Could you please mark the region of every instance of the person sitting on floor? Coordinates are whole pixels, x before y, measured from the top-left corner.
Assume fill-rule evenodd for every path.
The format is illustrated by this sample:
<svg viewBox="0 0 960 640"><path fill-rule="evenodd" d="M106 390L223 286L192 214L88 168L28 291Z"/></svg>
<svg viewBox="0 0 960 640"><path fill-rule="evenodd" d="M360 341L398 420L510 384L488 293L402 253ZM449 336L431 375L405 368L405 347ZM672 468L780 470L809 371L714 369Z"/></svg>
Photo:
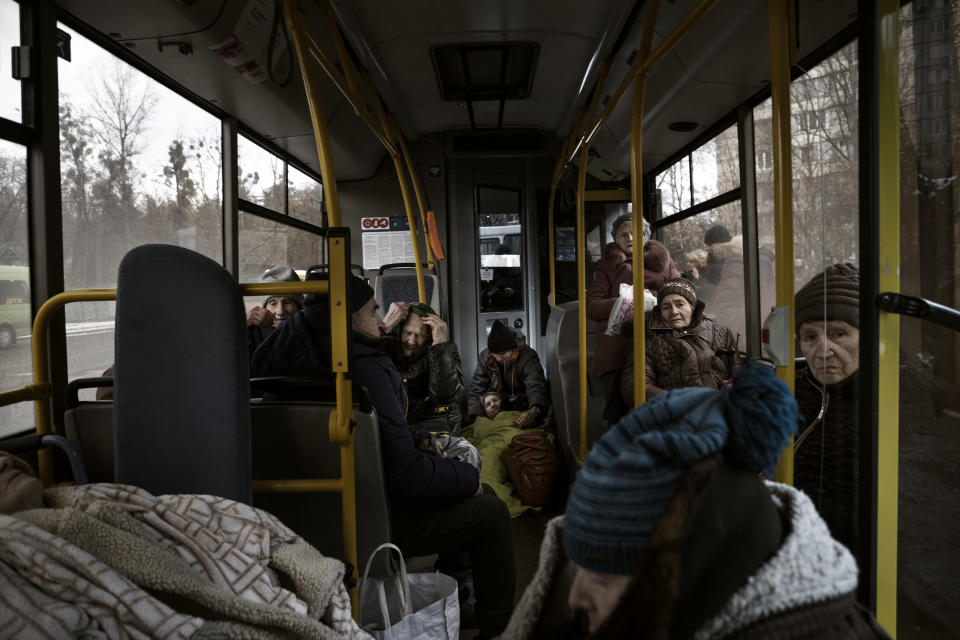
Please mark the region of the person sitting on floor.
<svg viewBox="0 0 960 640"><path fill-rule="evenodd" d="M538 353L525 344L525 338L521 332L512 330L498 320L493 323L487 342L488 348L480 353L477 367L474 373L468 398L468 414L472 419L485 415L481 396L488 391L495 391L500 394L503 410L521 410L517 419L518 426L525 427L536 425L546 414L547 404L546 382Z"/></svg>

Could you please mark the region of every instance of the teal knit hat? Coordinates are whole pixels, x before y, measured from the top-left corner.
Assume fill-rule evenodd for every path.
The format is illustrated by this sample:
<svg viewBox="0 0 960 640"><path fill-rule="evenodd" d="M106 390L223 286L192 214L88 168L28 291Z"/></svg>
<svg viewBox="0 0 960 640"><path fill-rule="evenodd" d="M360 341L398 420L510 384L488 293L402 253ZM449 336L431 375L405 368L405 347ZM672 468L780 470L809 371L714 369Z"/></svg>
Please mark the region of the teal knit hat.
<svg viewBox="0 0 960 640"><path fill-rule="evenodd" d="M727 460L756 472L773 466L797 426L798 408L788 386L777 378L770 367L750 362L739 369L730 388L719 390L695 387L672 390L654 398L632 411L610 430L591 449L572 488L564 521L564 539L567 555L575 564L591 571L631 576L639 565L643 553L664 511L676 494L688 469L708 456L723 450Z"/></svg>

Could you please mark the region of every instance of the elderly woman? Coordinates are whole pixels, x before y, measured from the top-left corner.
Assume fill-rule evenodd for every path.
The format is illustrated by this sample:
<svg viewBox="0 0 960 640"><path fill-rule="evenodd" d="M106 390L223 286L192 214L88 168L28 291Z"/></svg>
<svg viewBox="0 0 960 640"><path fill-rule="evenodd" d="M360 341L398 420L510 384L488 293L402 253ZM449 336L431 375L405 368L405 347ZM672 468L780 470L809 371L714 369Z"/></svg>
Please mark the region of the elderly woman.
<svg viewBox="0 0 960 640"><path fill-rule="evenodd" d="M657 306L647 315L646 348L646 395L648 399L671 389L694 386L719 389L729 381L740 363L736 339L730 330L705 317L703 301L698 301L694 285L686 278L675 278L665 282L659 289ZM620 388L624 401L633 407L633 356L631 351L627 355Z"/></svg>
<svg viewBox="0 0 960 640"><path fill-rule="evenodd" d="M610 314L619 295L620 284L633 284L632 265L633 237L632 232L632 216L628 214L616 218L610 230L615 241L604 246L602 257L596 264L595 278L587 290L587 315L597 323L596 334L596 349L590 374L604 380L605 407L603 417L612 423L622 417L632 405L625 405L619 394L620 377L625 355L631 346L628 335L609 336L605 333ZM658 241L651 239L649 223L643 220L644 246L644 287L655 293L666 279L678 277L679 273L666 247Z"/></svg>

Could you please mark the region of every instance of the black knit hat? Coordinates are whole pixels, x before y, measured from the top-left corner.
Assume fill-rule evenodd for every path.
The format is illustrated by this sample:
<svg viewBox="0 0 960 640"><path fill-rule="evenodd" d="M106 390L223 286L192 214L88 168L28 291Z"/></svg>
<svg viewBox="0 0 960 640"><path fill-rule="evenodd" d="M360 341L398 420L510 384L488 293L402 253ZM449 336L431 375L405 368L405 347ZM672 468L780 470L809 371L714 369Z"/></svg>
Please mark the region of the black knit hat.
<svg viewBox="0 0 960 640"><path fill-rule="evenodd" d="M847 263L830 266L815 276L795 294L795 326L797 330L804 322L820 320L842 320L855 327L859 327L860 292L859 287L859 271L855 265Z"/></svg>
<svg viewBox="0 0 960 640"><path fill-rule="evenodd" d="M685 278L680 277L667 280L661 286L657 293L658 304L663 300L666 295L673 294L677 294L685 298L691 307L696 307L697 303L696 289L692 282Z"/></svg>
<svg viewBox="0 0 960 640"><path fill-rule="evenodd" d="M488 349L490 353L501 353L518 347L518 339L516 334L498 320L493 323L487 342Z"/></svg>
<svg viewBox="0 0 960 640"><path fill-rule="evenodd" d="M370 299L374 297L374 291L364 279L352 274L348 279L348 285L350 289L351 312L353 313L361 309ZM329 280L329 273L318 271L308 271L306 278L307 281ZM329 295L316 296L310 293L305 300L305 305L311 305L319 301L329 299Z"/></svg>
<svg viewBox="0 0 960 640"><path fill-rule="evenodd" d="M704 243L708 245L723 243L728 243L732 240L732 236L727 228L721 224L717 224L710 228L705 234L704 239Z"/></svg>

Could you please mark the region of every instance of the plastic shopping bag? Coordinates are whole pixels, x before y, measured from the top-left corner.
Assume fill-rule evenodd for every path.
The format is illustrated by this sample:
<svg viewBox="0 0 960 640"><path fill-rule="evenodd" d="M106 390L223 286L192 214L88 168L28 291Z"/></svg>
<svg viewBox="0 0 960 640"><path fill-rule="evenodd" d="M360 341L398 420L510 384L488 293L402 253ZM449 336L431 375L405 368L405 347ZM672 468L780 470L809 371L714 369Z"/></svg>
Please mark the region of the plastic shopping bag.
<svg viewBox="0 0 960 640"><path fill-rule="evenodd" d="M375 549L368 560L360 587L359 597L360 625L379 640L458 640L460 620L459 613L458 586L455 579L439 572L407 574L400 548L386 542ZM385 549L393 550L400 558L400 573L382 577L369 577L369 571L375 555Z"/></svg>
<svg viewBox="0 0 960 640"><path fill-rule="evenodd" d="M608 323L605 333L611 336L621 334L623 323L633 318L633 286L625 283L620 283L619 296L615 302L608 319ZM644 311L648 313L656 304L656 298L650 291L645 289L644 292Z"/></svg>

